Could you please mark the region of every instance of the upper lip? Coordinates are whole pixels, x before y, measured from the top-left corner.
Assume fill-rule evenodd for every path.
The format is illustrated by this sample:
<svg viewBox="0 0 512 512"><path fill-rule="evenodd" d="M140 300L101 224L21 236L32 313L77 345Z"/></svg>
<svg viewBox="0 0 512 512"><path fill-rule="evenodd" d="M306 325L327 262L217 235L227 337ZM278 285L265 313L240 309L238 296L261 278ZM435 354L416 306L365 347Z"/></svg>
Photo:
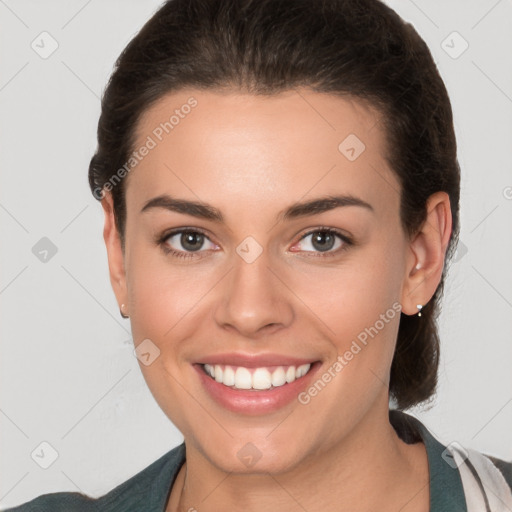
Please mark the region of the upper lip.
<svg viewBox="0 0 512 512"><path fill-rule="evenodd" d="M253 368L269 366L298 366L315 362L315 360L310 358L298 358L290 356L270 353L260 354L226 353L221 354L216 354L202 357L198 364L212 364L236 366L240 366L249 368Z"/></svg>

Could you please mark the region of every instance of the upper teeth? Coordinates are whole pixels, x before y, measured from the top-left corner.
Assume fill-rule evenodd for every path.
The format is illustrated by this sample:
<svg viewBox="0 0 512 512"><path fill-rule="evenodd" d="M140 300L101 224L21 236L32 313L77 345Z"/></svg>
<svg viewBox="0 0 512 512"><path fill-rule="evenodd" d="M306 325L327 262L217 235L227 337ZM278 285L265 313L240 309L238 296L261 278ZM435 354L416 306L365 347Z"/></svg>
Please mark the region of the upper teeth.
<svg viewBox="0 0 512 512"><path fill-rule="evenodd" d="M309 371L311 364L304 364L297 367L293 366L285 367L281 366L271 371L265 367L257 368L234 367L230 366L204 364L204 368L207 373L218 382L230 387L241 389L255 389L259 390L268 389L273 386L278 387L291 382L303 376Z"/></svg>

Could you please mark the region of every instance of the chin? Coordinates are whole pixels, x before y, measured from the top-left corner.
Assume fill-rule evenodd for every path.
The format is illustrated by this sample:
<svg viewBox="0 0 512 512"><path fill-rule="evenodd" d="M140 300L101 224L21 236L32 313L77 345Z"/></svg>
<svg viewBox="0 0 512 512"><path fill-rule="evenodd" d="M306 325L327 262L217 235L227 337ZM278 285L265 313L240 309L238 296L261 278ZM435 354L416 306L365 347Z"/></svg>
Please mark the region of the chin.
<svg viewBox="0 0 512 512"><path fill-rule="evenodd" d="M235 444L225 453L221 454L216 450L206 449L206 455L212 464L226 473L241 474L278 474L288 472L298 465L302 457L293 446L284 452L282 447L267 446L261 449L257 447L257 443L249 441Z"/></svg>

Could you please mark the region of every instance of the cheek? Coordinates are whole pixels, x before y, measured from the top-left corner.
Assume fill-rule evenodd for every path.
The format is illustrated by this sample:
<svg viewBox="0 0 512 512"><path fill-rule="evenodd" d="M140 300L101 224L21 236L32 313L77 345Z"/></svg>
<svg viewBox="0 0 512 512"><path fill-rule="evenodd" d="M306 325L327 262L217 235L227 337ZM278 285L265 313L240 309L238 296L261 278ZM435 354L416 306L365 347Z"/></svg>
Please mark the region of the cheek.
<svg viewBox="0 0 512 512"><path fill-rule="evenodd" d="M347 255L346 259L335 265L307 269L305 267L299 271L291 271L287 277L287 281L295 294L304 302L316 317L325 324L331 338L344 340L356 335L366 327L374 324L376 320L400 299L400 273L394 259L386 254L382 246L374 249L364 248Z"/></svg>
<svg viewBox="0 0 512 512"><path fill-rule="evenodd" d="M139 247L131 249L127 275L127 284L130 306L132 332L136 343L145 338L150 338L158 344L177 321L185 315L187 310L186 301L191 294L190 279L179 276L184 274L176 272L166 260L166 256L159 249ZM184 292L188 289L188 293Z"/></svg>
<svg viewBox="0 0 512 512"><path fill-rule="evenodd" d="M130 267L126 270L129 276L128 287L130 314L133 338L136 345L147 338L157 345L164 360L166 368L173 372L186 363L189 353L192 348L190 341L204 338L203 332L208 332L211 328L211 318L212 302L219 292L215 287L225 270L206 265L176 263L159 250L138 248L131 253Z"/></svg>
<svg viewBox="0 0 512 512"><path fill-rule="evenodd" d="M392 258L381 256L385 253L384 246L373 251L365 250L353 255L337 268L326 268L318 269L306 279L304 275L293 280L293 290L313 312L312 319L325 333L332 346L332 363L341 355L343 370L335 373L341 377L335 379L334 389L346 391L356 395L353 390L358 389L363 393L371 388L380 387L380 382L388 380L400 318L400 270Z"/></svg>
<svg viewBox="0 0 512 512"><path fill-rule="evenodd" d="M130 321L135 347L148 338L156 347L150 346L150 364L138 363L148 387L161 408L182 433L190 431L186 415L191 414L191 397L183 391L184 377L182 369L186 366L183 349L189 339L189 324L195 313L194 307L199 301L204 292L199 286L200 280L189 270L177 269L167 262L165 256L155 255L156 251L145 251L141 249L132 251L128 273L128 292L130 299ZM200 416L200 411L195 411L196 415Z"/></svg>

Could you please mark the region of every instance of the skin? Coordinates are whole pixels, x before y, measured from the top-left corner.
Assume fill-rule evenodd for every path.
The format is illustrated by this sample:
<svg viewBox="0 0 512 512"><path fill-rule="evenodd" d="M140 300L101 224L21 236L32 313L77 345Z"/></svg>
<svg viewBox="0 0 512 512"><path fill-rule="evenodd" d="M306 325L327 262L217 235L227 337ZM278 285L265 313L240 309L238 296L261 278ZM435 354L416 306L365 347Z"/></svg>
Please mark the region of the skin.
<svg viewBox="0 0 512 512"><path fill-rule="evenodd" d="M417 314L417 304L427 304L440 282L452 222L448 194L439 191L427 200L428 219L414 238L408 239L399 222L399 183L384 158L387 148L377 112L359 101L301 89L269 97L249 95L234 91L203 91L188 89L165 96L144 113L137 127L137 146L192 95L199 103L125 178L127 209L125 254L115 227L110 193L102 200L105 216L104 234L112 286L119 304L130 317L135 346L148 337L161 351L151 366L139 365L157 403L184 435L188 459L176 478L166 510L181 510L308 511L332 510L429 511L429 480L427 456L423 443L408 445L398 437L388 419L388 383L400 317L398 313L306 406L295 400L273 413L251 416L228 411L209 398L191 364L205 355L225 352L276 353L322 361L321 376L350 346L353 340L398 301L406 315ZM370 203L375 213L357 206L342 207L302 218L276 222L276 215L292 203L329 194L352 194ZM224 214L225 225L160 208L139 213L146 201L165 192L175 197L212 204ZM200 250L185 260L166 254L154 239L167 229L200 227L208 234ZM338 229L352 237L356 244L329 258L304 234L323 226ZM337 148L351 132L364 142L367 149L351 162ZM248 264L235 250L247 236L252 236L264 250L254 262ZM236 453L250 441L262 455L253 467L245 467ZM177 251L186 252L178 236L165 242ZM341 239L331 251L332 255L344 243Z"/></svg>

